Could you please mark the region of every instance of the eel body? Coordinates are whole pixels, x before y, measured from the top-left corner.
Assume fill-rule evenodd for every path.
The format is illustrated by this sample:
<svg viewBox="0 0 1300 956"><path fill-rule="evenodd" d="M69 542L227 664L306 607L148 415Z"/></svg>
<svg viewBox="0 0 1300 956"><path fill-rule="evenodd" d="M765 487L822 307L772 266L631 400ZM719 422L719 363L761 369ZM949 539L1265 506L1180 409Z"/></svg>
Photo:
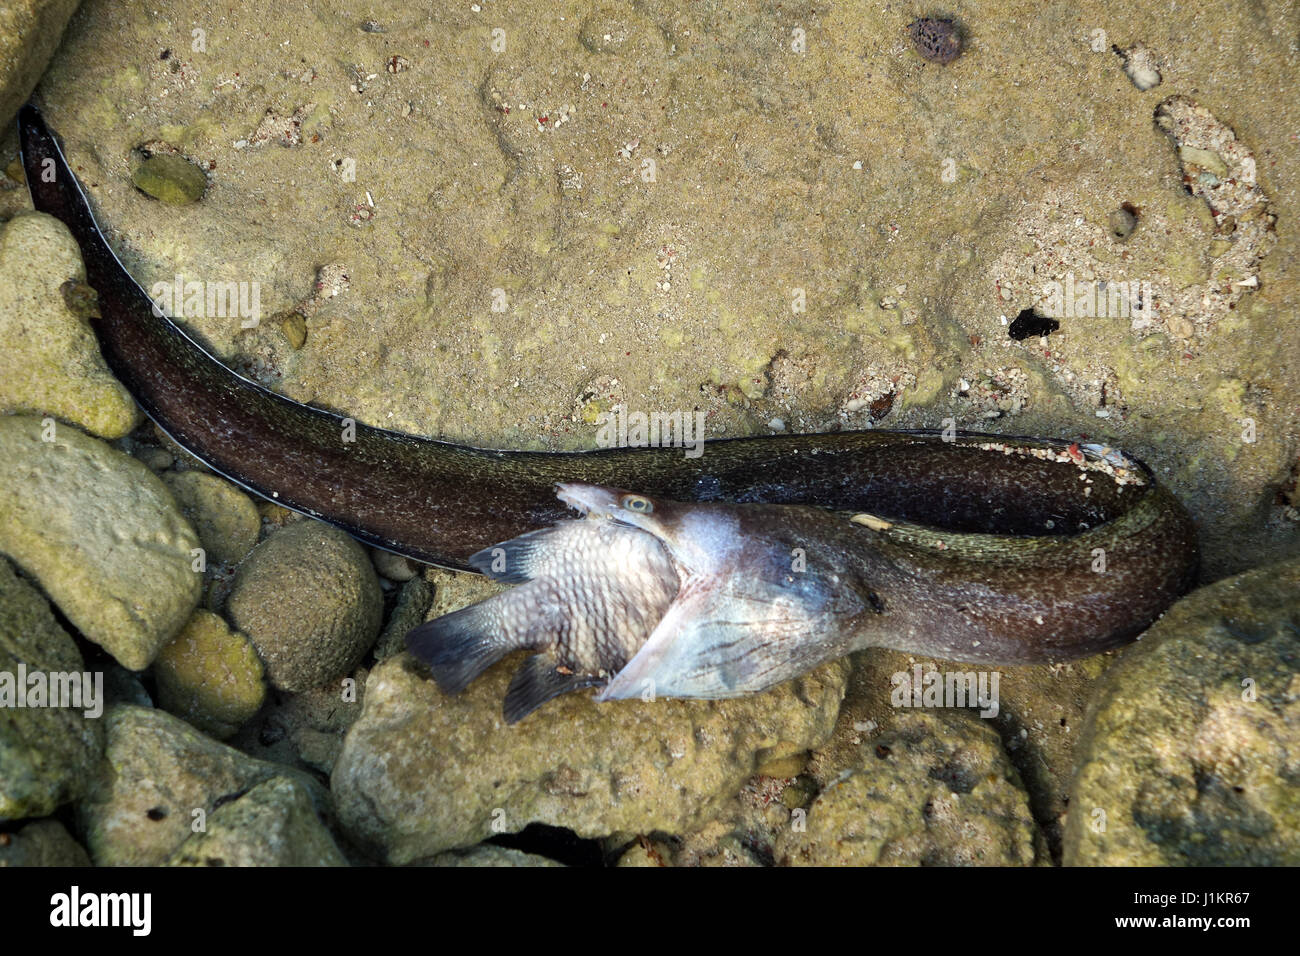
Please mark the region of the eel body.
<svg viewBox="0 0 1300 956"><path fill-rule="evenodd" d="M693 458L674 448L616 448L576 453L488 450L385 431L292 401L234 373L157 310L108 245L56 139L34 106L18 114L24 165L35 208L63 220L79 244L99 308L91 322L108 366L162 430L216 472L281 505L335 525L368 544L447 568L479 571L470 559L485 548L555 524L569 515L554 495L557 484L571 482L627 489L663 502L756 506L737 518L766 548L756 560L769 562L776 544L863 578L886 610L870 612L870 642L943 657L1007 663L1068 659L1111 648L1140 632L1192 583L1198 561L1194 531L1186 512L1143 463L1108 449L1055 440L966 433L867 431L712 440ZM843 654L863 638L809 634L804 640ZM819 647L805 653L788 649L791 660L828 659Z"/></svg>

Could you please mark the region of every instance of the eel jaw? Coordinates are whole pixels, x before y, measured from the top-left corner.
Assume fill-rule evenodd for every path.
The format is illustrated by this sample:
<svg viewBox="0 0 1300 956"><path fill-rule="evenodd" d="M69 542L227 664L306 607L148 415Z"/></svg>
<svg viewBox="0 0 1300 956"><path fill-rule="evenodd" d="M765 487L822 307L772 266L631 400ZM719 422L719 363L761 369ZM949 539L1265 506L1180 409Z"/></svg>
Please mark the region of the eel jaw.
<svg viewBox="0 0 1300 956"><path fill-rule="evenodd" d="M616 490L597 485L574 482L566 482L556 484L556 495L559 500L583 515L600 518L615 518L620 510L620 493Z"/></svg>

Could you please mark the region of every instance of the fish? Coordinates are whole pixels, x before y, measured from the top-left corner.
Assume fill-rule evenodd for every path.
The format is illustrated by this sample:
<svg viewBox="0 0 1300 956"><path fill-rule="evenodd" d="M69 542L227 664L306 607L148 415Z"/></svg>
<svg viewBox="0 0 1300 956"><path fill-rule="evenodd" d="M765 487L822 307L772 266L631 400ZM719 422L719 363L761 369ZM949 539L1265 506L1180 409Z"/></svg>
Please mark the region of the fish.
<svg viewBox="0 0 1300 956"><path fill-rule="evenodd" d="M1099 652L1139 633L1195 580L1199 557L1195 530L1185 509L1140 460L1061 439L997 435L951 429L784 434L708 440L690 457L671 447L608 448L582 452L485 449L380 429L285 397L235 373L167 316L123 266L95 220L89 201L40 110L28 103L17 114L22 158L33 206L63 221L80 247L94 304L84 310L107 365L157 427L205 465L251 493L342 529L363 543L439 567L472 572L481 551L572 519L554 489L565 482L632 490L671 512L670 503L761 508L735 516L743 534L770 532L762 541L796 542L791 529L801 521L818 533L805 542L808 556L858 569L877 561L872 549L903 549L939 562L911 585L928 582L934 592L912 591L913 611L888 615L900 625L886 645L963 660L982 660L992 647L1023 663ZM663 662L707 640L708 629L672 653L653 634L602 690L624 693L633 668L664 687L716 691L703 675L670 677L665 665L637 664L640 654ZM807 648L788 647L790 661L818 660L846 645L839 627L803 635ZM613 654L570 661L593 680L617 662ZM689 584L683 584L661 621L680 615ZM1056 631L1036 623L1072 615L1076 625ZM780 590L767 590L770 616L781 612ZM1105 573L1095 571L1097 548L1111 556ZM715 681L725 684L734 665L719 663ZM900 585L886 601L905 604L909 591ZM742 676L733 687L755 688L758 679ZM733 580L734 601L739 608L745 591ZM672 536L656 539L673 555ZM792 674L794 664L763 672ZM712 659L699 651L690 668ZM818 588L835 583L817 576Z"/></svg>
<svg viewBox="0 0 1300 956"><path fill-rule="evenodd" d="M677 571L658 538L632 526L594 517L590 520L571 520L529 533L472 555L468 562L490 578L519 586L470 606L433 619L407 632L406 645L413 655L428 665L439 688L448 695L458 694L483 671L514 650L535 651L518 667L504 696L503 717L512 725L556 695L603 684L626 665L667 611L680 586Z"/></svg>
<svg viewBox="0 0 1300 956"><path fill-rule="evenodd" d="M545 648L516 674L502 712L512 724L558 694L596 686L598 702L665 697L718 699L755 694L851 653L878 646L992 666L1065 661L1120 645L1144 627L1139 622L1183 581L1169 577L1160 557L1144 553L1146 536L1170 514L1158 488L1110 526L1076 532L1080 552L1068 557L1046 536L1024 541L997 534L965 533L812 506L674 501L620 489L581 483L561 483L556 496L583 516L477 554L473 562L487 573L495 553L501 580L528 583L412 630L407 648L431 666L443 692L458 693L478 674L512 650ZM1138 487L1146 487L1141 467L1110 448L1088 449L1100 474L1117 467ZM623 639L605 638L617 651L577 659L572 635L617 634ZM1096 549L1108 550L1115 567L1107 576L1096 570ZM1077 561L1086 554L1094 581L1078 575Z"/></svg>

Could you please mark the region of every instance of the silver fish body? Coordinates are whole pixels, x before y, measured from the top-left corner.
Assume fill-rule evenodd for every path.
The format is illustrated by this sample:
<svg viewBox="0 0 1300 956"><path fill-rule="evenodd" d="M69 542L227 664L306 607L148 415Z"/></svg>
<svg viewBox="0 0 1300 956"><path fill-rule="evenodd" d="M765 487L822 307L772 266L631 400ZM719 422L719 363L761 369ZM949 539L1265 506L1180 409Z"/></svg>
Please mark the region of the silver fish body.
<svg viewBox="0 0 1300 956"><path fill-rule="evenodd" d="M503 708L506 719L512 724L555 695L604 683L626 665L664 615L680 585L673 564L658 539L632 526L606 520L567 520L473 554L469 562L485 574L516 587L474 605L427 622L408 633L407 647L428 665L443 692L458 693L484 670L511 652L527 649L537 652L522 663L511 682Z"/></svg>

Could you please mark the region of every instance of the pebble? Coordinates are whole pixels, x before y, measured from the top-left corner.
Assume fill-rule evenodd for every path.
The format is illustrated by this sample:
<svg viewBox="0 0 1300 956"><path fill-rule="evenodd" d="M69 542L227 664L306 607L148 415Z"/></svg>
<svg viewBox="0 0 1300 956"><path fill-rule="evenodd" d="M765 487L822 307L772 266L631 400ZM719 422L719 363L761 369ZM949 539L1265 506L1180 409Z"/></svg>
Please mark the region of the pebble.
<svg viewBox="0 0 1300 956"><path fill-rule="evenodd" d="M103 751L103 735L99 720L86 716L86 708L17 706L17 698L0 705L0 822L49 815L62 805L81 795L88 777ZM44 597L0 557L0 672L17 681L21 665L26 676L36 672L84 672L83 659L71 637L58 625Z"/></svg>
<svg viewBox="0 0 1300 956"><path fill-rule="evenodd" d="M87 319L70 306L61 289L66 282L84 282L85 275L79 249L65 225L52 217L37 213L19 213L0 229L0 411L48 414L110 440L127 435L138 424L139 412L130 395L108 370Z"/></svg>
<svg viewBox="0 0 1300 956"><path fill-rule="evenodd" d="M220 808L268 780L284 778L308 795L316 812L330 821L329 795L308 775L297 770L253 759L204 735L184 721L160 710L117 704L105 714L106 758L91 782L90 794L77 805L78 825L92 859L97 866L159 866L175 856L195 833L211 828ZM243 841L255 845L263 836L244 828ZM215 821L218 828L230 829L229 814Z"/></svg>
<svg viewBox="0 0 1300 956"><path fill-rule="evenodd" d="M170 205L185 205L199 201L203 197L208 185L207 177L201 169L181 156L175 154L159 153L144 160L132 173L132 182L143 193Z"/></svg>
<svg viewBox="0 0 1300 956"><path fill-rule="evenodd" d="M218 739L228 738L259 710L265 698L266 690L261 662L248 639L238 632L232 632L220 616L200 608L173 641L163 648L153 665L159 706Z"/></svg>
<svg viewBox="0 0 1300 956"><path fill-rule="evenodd" d="M282 691L305 691L335 681L351 671L376 640L382 619L383 600L377 575L365 549L343 531L307 518L287 525L257 546L240 566L225 607L231 624L249 636L263 661L271 684Z"/></svg>
<svg viewBox="0 0 1300 956"><path fill-rule="evenodd" d="M100 645L130 670L143 670L188 619L199 599L203 577L192 568L199 539L161 480L143 464L70 426L27 416L0 416L0 536L0 549L40 582L44 591L86 638Z"/></svg>

